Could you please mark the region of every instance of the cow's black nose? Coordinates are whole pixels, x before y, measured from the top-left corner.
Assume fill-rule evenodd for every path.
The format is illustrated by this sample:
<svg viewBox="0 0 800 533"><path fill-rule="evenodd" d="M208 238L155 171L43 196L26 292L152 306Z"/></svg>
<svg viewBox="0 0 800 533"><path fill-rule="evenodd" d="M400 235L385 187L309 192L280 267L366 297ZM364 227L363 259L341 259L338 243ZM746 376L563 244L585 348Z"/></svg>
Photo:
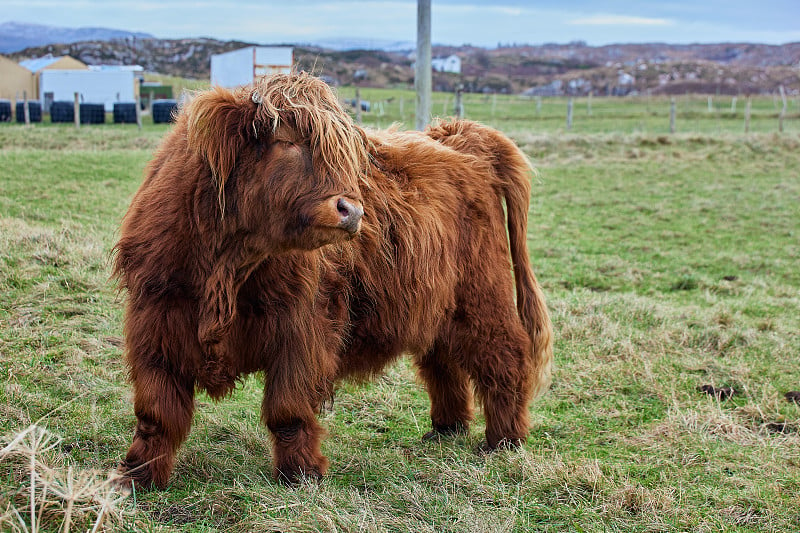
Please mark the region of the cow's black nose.
<svg viewBox="0 0 800 533"><path fill-rule="evenodd" d="M364 213L363 208L360 203L354 200L349 200L343 197L340 197L337 202L337 209L340 215L339 227L347 231L352 234L356 233L359 229L360 225L360 221Z"/></svg>

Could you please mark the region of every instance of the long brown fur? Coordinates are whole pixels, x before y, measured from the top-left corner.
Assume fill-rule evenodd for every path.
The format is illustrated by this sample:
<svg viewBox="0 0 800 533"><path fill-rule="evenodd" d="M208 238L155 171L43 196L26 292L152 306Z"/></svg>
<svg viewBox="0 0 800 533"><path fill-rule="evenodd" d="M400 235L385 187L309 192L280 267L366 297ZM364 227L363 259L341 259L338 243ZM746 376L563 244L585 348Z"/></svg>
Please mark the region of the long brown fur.
<svg viewBox="0 0 800 533"><path fill-rule="evenodd" d="M324 432L315 417L338 379L371 377L403 353L411 353L431 398L432 435L465 431L473 417L473 390L485 411L487 448L522 443L529 431L528 404L549 385L552 354L551 327L543 295L531 270L526 245L531 170L525 157L509 139L489 127L466 121L440 123L423 132L365 131L354 125L324 82L303 73L265 77L253 86L233 91L215 89L200 94L181 112L173 130L162 142L124 219L115 254L115 273L128 294L125 321L126 346L137 424L133 442L120 469L137 487L166 486L177 450L188 434L193 414L195 390L202 389L217 400L231 391L242 375L262 370L265 384L261 418L273 434L274 475L290 483L302 475L321 476L329 466L319 447ZM358 232L343 222L342 202L363 210Z"/></svg>

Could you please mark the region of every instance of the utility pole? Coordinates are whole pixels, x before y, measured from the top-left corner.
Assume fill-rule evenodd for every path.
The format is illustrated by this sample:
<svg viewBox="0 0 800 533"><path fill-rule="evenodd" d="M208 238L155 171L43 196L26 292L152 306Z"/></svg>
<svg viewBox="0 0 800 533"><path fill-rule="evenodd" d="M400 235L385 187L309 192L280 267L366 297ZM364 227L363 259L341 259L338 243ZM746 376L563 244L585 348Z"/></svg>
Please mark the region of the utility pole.
<svg viewBox="0 0 800 533"><path fill-rule="evenodd" d="M416 130L422 130L428 125L431 114L431 90L432 82L431 59L431 0L418 0L417 25L417 43L415 77L416 105Z"/></svg>

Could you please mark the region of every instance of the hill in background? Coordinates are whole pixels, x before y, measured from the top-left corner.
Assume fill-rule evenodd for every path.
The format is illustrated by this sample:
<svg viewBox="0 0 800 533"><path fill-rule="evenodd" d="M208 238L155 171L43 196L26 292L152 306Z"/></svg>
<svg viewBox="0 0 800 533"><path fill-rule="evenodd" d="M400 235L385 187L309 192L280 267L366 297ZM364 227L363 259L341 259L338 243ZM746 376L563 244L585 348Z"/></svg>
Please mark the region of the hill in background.
<svg viewBox="0 0 800 533"><path fill-rule="evenodd" d="M140 32L94 27L68 28L16 22L11 21L0 24L0 53L6 54L22 50L31 47L36 47L52 43L70 43L84 41L104 41L113 39L136 38L154 38L149 34Z"/></svg>
<svg viewBox="0 0 800 533"><path fill-rule="evenodd" d="M581 41L567 44L517 45L490 49L468 46L433 46L433 56L457 55L461 60L461 74L434 72L434 90L453 91L459 86L470 92L524 93L533 96L567 95L681 94L687 93L732 94L775 93L781 85L791 94L800 93L800 43L773 45L740 43L673 45L660 43L611 45L592 48ZM16 61L48 54L72 56L88 64L139 64L148 72L201 80L210 79L210 56L258 43L199 38L185 39L156 39L144 34L122 33L70 42L31 47L8 55ZM413 87L413 50L399 50L400 44L392 43L391 49L333 49L328 46L295 46L295 61L299 67L327 77L332 83L368 87ZM8 26L0 24L0 43Z"/></svg>

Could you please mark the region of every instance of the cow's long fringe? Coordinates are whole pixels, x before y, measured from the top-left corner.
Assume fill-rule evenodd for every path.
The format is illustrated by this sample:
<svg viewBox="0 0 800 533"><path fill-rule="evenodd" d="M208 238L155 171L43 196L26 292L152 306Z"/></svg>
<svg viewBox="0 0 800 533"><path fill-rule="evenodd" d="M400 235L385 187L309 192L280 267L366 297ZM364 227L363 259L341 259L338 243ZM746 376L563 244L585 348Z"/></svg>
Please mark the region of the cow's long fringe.
<svg viewBox="0 0 800 533"><path fill-rule="evenodd" d="M333 179L339 179L343 176L361 175L366 171L369 161L366 136L362 130L355 125L342 107L335 95L325 83L305 72L289 74L281 74L260 78L249 91L251 99L259 101L254 123L268 128L274 135L281 123L285 123L297 134L308 140L317 161L321 163L323 172L329 173Z"/></svg>

